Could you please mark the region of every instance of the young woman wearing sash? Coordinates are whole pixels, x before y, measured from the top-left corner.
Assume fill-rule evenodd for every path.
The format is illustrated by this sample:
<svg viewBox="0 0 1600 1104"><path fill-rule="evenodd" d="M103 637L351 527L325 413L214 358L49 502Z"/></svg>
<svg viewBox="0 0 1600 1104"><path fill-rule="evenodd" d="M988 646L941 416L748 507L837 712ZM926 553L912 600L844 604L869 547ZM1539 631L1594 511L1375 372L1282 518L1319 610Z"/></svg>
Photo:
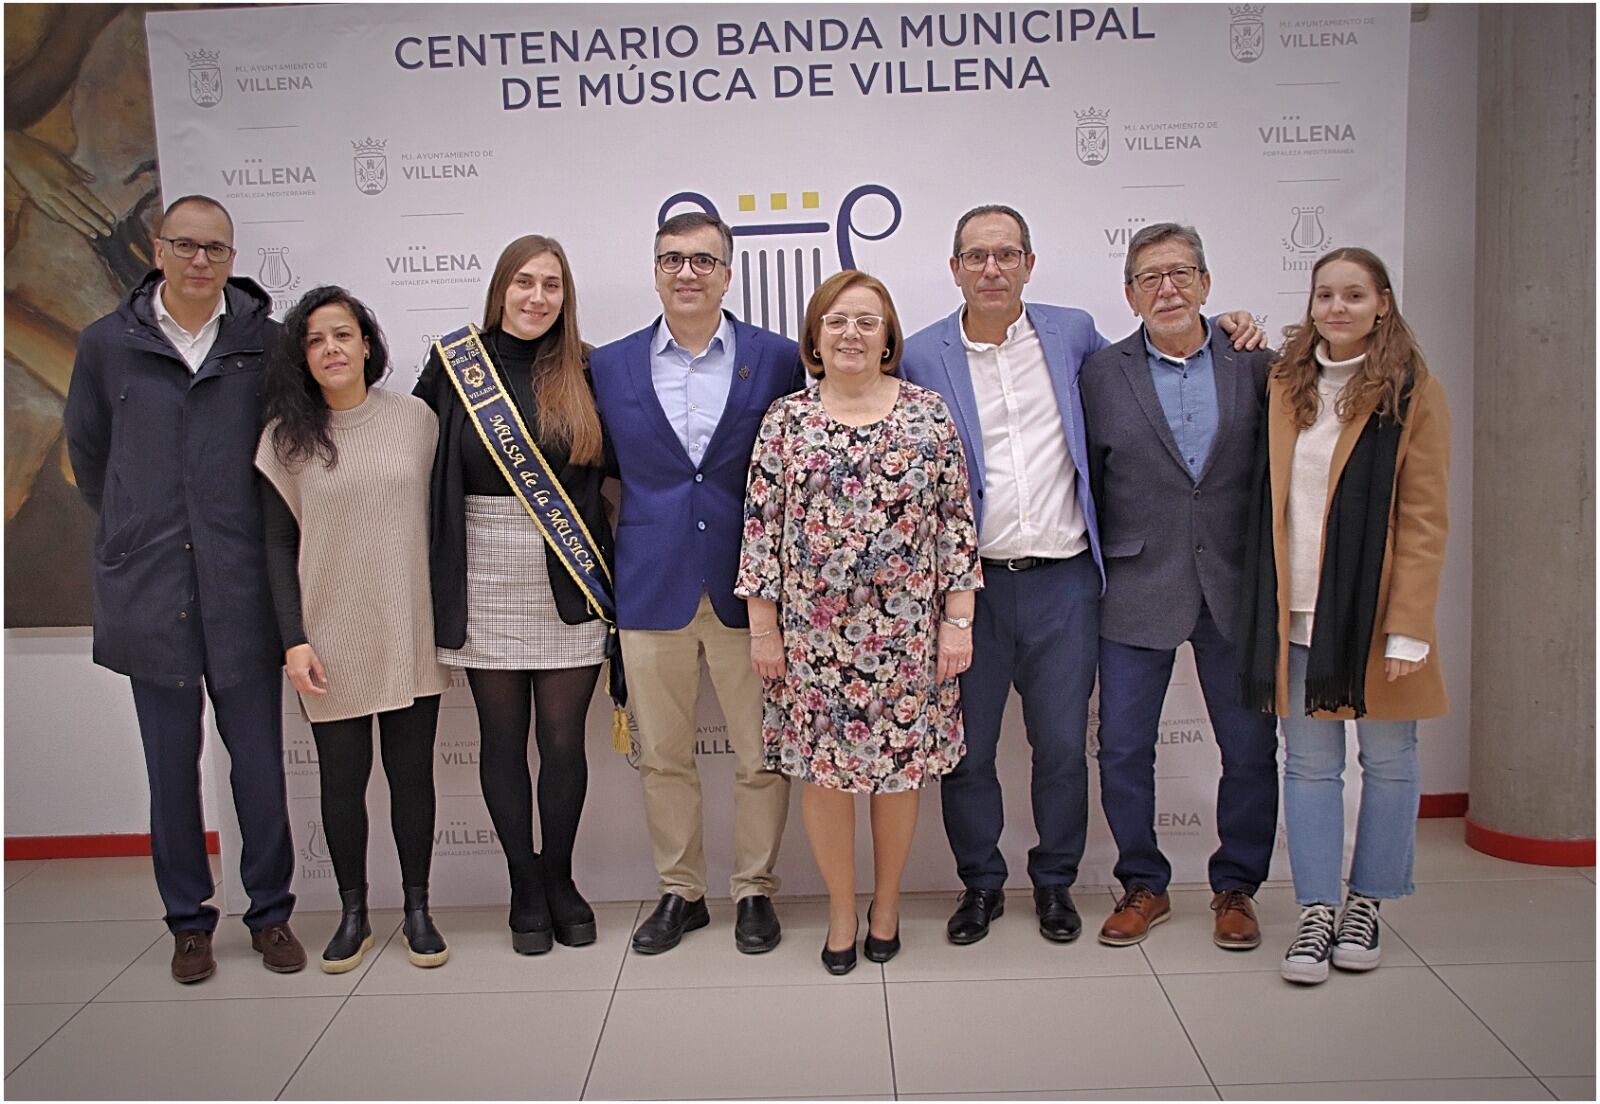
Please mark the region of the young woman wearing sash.
<svg viewBox="0 0 1600 1104"><path fill-rule="evenodd" d="M576 294L567 257L555 239L531 234L509 243L498 260L489 286L481 332L453 344L487 360L493 371L475 360L459 372L447 367L436 344L414 392L438 413L440 434L432 471L430 548L436 635L441 663L465 669L477 711L481 736L480 775L484 798L505 852L511 885L509 926L517 953L542 954L556 941L576 946L596 940L595 916L573 882L572 854L587 786L585 720L607 646L608 631L571 561L551 549L512 480L535 468L557 478L606 572L611 564L611 536L601 496L604 445L578 328ZM528 434L527 449L512 442L507 418L469 413L458 388L493 387L499 380ZM534 850L528 746L531 713L540 762L537 791L543 855Z"/></svg>
<svg viewBox="0 0 1600 1104"><path fill-rule="evenodd" d="M337 974L358 967L373 941L366 910L368 826L365 798L373 757L372 726L376 715L390 796L390 819L401 867L405 909L403 932L411 963L426 967L444 964L449 952L428 914L428 889L435 815L433 748L440 695L448 685L449 672L436 661L427 554L428 503L425 478L435 450L438 424L424 405L408 395L371 386L385 374L388 358L382 334L368 309L340 287L317 287L304 296L284 321L281 344L266 369L264 412L268 422L257 449L271 585L290 679L298 692L318 749L323 823L342 904L341 922L321 957L324 971Z"/></svg>
<svg viewBox="0 0 1600 1104"><path fill-rule="evenodd" d="M1435 613L1446 541L1450 420L1442 385L1428 369L1396 301L1386 268L1371 251L1346 246L1317 260L1305 319L1289 330L1269 381L1263 482L1246 580L1239 639L1246 701L1281 717L1286 748L1283 810L1300 921L1280 969L1288 981L1312 985L1328 978L1329 966L1364 972L1379 966L1379 902L1413 893L1412 865L1420 790L1416 720L1444 714L1448 707L1436 654ZM1339 911L1344 834L1342 790L1347 720L1355 718L1362 782L1356 839L1343 908Z"/></svg>

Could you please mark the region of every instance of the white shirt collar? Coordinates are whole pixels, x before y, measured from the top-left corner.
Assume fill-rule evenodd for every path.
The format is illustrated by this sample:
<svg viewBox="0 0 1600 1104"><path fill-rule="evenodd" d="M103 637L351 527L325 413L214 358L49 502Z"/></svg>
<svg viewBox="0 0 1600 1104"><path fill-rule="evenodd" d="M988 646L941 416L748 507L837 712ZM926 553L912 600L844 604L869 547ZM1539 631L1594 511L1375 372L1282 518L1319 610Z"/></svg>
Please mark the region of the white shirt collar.
<svg viewBox="0 0 1600 1104"><path fill-rule="evenodd" d="M1021 314L1007 329L1006 338L1001 344L1008 344L1031 333L1033 329L1029 320L1025 303ZM971 340L964 329L967 310L964 306L957 324L963 346L970 352L978 352L990 350L999 347L988 343L977 343Z"/></svg>
<svg viewBox="0 0 1600 1104"><path fill-rule="evenodd" d="M677 344L663 315L657 327L652 344L652 353L658 355L664 352L671 346L683 347ZM721 341L721 348L728 348L732 339L732 324L726 312L720 312L721 322L704 352L708 352Z"/></svg>
<svg viewBox="0 0 1600 1104"><path fill-rule="evenodd" d="M173 326L186 333L189 333L166 308L163 299L163 294L167 281L163 279L156 286L153 298L153 310L158 323ZM190 337L196 337L226 313L226 287L219 296L217 305L205 323Z"/></svg>

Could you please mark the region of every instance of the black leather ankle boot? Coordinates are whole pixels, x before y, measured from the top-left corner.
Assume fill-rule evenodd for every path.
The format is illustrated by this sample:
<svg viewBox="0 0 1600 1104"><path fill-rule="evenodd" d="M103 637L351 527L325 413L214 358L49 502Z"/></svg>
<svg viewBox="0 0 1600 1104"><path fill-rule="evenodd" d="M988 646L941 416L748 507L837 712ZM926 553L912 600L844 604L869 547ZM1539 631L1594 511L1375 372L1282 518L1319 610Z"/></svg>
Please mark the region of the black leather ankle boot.
<svg viewBox="0 0 1600 1104"><path fill-rule="evenodd" d="M547 952L552 948L554 939L551 916L546 897L546 890L540 861L536 858L532 865L513 867L510 872L511 892L509 923L512 934L513 949L520 954L539 954Z"/></svg>
<svg viewBox="0 0 1600 1104"><path fill-rule="evenodd" d="M572 877L570 860L566 862L547 859L545 888L548 907L552 918L554 939L566 946L580 946L595 942L597 935L595 916L590 906L576 887Z"/></svg>
<svg viewBox="0 0 1600 1104"><path fill-rule="evenodd" d="M407 945L407 957L412 964L423 968L441 966L447 961L449 953L444 940L434 925L428 910L428 886L403 886L404 902L404 915L402 933Z"/></svg>
<svg viewBox="0 0 1600 1104"><path fill-rule="evenodd" d="M340 892L342 910L339 925L322 955L321 966L324 972L338 974L354 969L362 963L366 951L371 948L373 941L367 910L367 884Z"/></svg>

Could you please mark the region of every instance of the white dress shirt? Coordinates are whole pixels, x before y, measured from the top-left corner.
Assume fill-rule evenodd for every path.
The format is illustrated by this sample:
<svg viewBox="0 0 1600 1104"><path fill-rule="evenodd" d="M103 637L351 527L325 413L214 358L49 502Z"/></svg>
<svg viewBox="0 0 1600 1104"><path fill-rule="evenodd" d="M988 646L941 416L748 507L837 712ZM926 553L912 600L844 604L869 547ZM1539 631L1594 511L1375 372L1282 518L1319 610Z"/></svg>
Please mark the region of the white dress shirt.
<svg viewBox="0 0 1600 1104"><path fill-rule="evenodd" d="M993 559L1025 557L1068 558L1088 548L1087 524L1076 496L1077 471L1072 459L1040 340L1024 309L1000 345L974 342L966 335L964 314L961 329L982 429L985 476L983 517L979 543L980 556Z"/></svg>
<svg viewBox="0 0 1600 1104"><path fill-rule="evenodd" d="M212 347L219 332L222 318L225 313L226 294L220 295L216 306L209 319L202 325L197 333L190 334L168 311L162 299L166 281L157 284L153 298L153 308L156 320L161 331L188 366L192 376L204 362Z"/></svg>

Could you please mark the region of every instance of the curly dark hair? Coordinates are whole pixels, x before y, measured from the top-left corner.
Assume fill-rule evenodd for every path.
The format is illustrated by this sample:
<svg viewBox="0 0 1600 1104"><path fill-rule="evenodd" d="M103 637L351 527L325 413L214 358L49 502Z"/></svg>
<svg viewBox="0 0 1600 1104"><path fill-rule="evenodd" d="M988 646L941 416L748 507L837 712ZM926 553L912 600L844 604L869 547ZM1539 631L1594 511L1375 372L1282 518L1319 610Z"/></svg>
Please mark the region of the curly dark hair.
<svg viewBox="0 0 1600 1104"><path fill-rule="evenodd" d="M342 287L327 284L309 290L283 319L280 340L267 365L264 386L263 417L272 428L273 446L280 460L287 464L322 459L329 469L337 464L337 450L329 431L330 410L308 366L304 346L310 316L325 305L342 305L351 312L371 352L364 365L364 380L369 389L386 375L389 362L385 339L371 310Z"/></svg>

